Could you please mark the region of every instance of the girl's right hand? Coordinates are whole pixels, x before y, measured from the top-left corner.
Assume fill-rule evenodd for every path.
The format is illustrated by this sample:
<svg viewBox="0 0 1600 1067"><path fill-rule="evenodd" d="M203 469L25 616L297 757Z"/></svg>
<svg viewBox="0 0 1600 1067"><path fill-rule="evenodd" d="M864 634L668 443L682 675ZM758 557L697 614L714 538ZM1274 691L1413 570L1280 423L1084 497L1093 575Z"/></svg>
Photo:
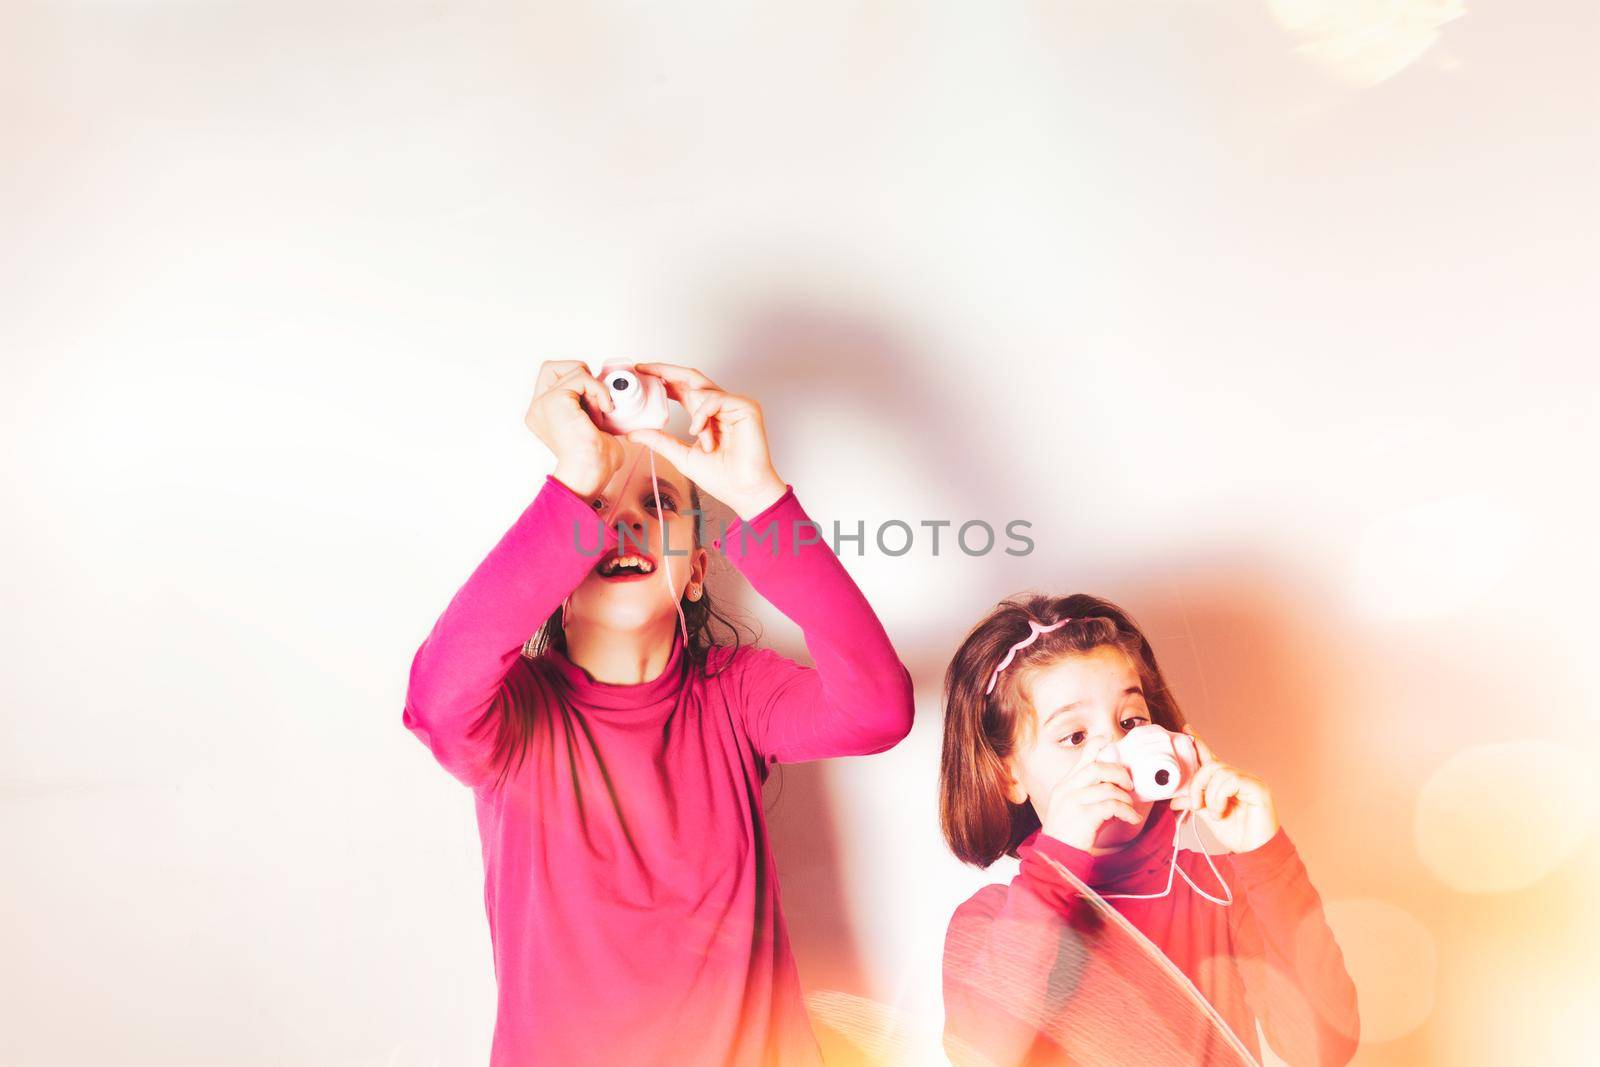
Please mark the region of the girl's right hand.
<svg viewBox="0 0 1600 1067"><path fill-rule="evenodd" d="M557 460L553 475L580 497L596 496L622 464L625 449L620 439L599 429L582 406L583 399L596 411L609 412L614 407L608 392L582 361L545 361L540 368L534 395L524 420L527 426L550 450Z"/></svg>
<svg viewBox="0 0 1600 1067"><path fill-rule="evenodd" d="M1111 819L1120 819L1136 827L1142 825L1143 819L1133 806L1131 773L1125 765L1095 759L1103 745L1091 750L1087 749L1075 769L1052 788L1047 799L1042 825L1043 833L1082 851L1090 851L1101 825Z"/></svg>

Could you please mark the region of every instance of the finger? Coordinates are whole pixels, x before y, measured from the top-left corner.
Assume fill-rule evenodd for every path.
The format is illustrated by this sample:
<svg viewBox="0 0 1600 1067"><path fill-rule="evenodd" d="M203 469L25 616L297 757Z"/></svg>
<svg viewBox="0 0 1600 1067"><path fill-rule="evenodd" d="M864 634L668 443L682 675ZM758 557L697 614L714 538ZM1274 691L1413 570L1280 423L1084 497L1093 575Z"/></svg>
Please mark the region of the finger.
<svg viewBox="0 0 1600 1067"><path fill-rule="evenodd" d="M1100 754L1108 746L1108 742L1091 743L1085 746L1077 764L1067 778L1079 786L1099 780L1105 769L1117 765L1109 761L1103 761L1098 758Z"/></svg>
<svg viewBox="0 0 1600 1067"><path fill-rule="evenodd" d="M1260 803L1269 797L1270 793L1264 781L1241 771L1238 774L1239 786L1238 795L1242 801L1253 803Z"/></svg>
<svg viewBox="0 0 1600 1067"><path fill-rule="evenodd" d="M749 419L760 420L759 407L749 398L716 390L701 395L691 412L690 433L697 434L706 426L716 426L719 431L723 428L734 425Z"/></svg>
<svg viewBox="0 0 1600 1067"><path fill-rule="evenodd" d="M1131 795L1134 785L1132 773L1124 765L1097 760L1081 781L1081 785L1106 784L1122 790Z"/></svg>
<svg viewBox="0 0 1600 1067"><path fill-rule="evenodd" d="M557 380L551 391L563 391L573 393L588 401L593 409L604 412L612 411L614 405L609 392L601 382L592 375L586 366L580 365Z"/></svg>
<svg viewBox="0 0 1600 1067"><path fill-rule="evenodd" d="M640 363L635 365L637 369L662 379L667 382L696 390L718 390L719 388L710 378L697 369L662 362L660 363Z"/></svg>
<svg viewBox="0 0 1600 1067"><path fill-rule="evenodd" d="M716 451L722 444L725 438L721 423L717 421L712 421L703 429L697 437L697 442L702 449L708 453Z"/></svg>
<svg viewBox="0 0 1600 1067"><path fill-rule="evenodd" d="M715 387L699 388L684 383L661 379L668 398L680 404L692 417L698 409L709 397L721 394L722 390Z"/></svg>
<svg viewBox="0 0 1600 1067"><path fill-rule="evenodd" d="M574 369L580 367L587 367L581 360L556 360L543 362L540 366L536 380L535 395L541 395L549 390L556 381Z"/></svg>
<svg viewBox="0 0 1600 1067"><path fill-rule="evenodd" d="M689 426L690 436L699 437L710 419L714 418L722 409L728 398L728 394L717 392L707 398L693 409Z"/></svg>
<svg viewBox="0 0 1600 1067"><path fill-rule="evenodd" d="M1067 800L1074 806L1086 810L1094 810L1096 806L1109 803L1125 805L1132 808L1133 798L1129 792L1108 784L1103 784L1074 792Z"/></svg>
<svg viewBox="0 0 1600 1067"><path fill-rule="evenodd" d="M681 471L688 472L688 463L692 462L692 451L687 445L668 434L658 430L648 429L637 429L626 433L627 439L648 448L672 462Z"/></svg>
<svg viewBox="0 0 1600 1067"><path fill-rule="evenodd" d="M1215 758L1211 748L1199 736L1190 725L1185 725L1184 731L1195 743L1198 756L1202 765L1212 762Z"/></svg>
<svg viewBox="0 0 1600 1067"><path fill-rule="evenodd" d="M700 432L696 438L697 445L705 452L713 452L720 446L722 435L718 424L712 423Z"/></svg>
<svg viewBox="0 0 1600 1067"><path fill-rule="evenodd" d="M1082 787L1075 791L1079 803L1084 804L1105 799L1118 799L1131 801L1132 797L1130 791L1112 783L1097 783Z"/></svg>
<svg viewBox="0 0 1600 1067"><path fill-rule="evenodd" d="M1093 809L1094 814L1098 816L1102 822L1114 818L1136 826L1142 821L1136 810L1129 803L1112 799L1108 799L1097 803Z"/></svg>
<svg viewBox="0 0 1600 1067"><path fill-rule="evenodd" d="M1104 783L1100 777L1103 770L1110 766L1106 764L1097 765L1090 763L1078 767L1058 781L1051 789L1052 796L1060 794L1078 794L1079 802L1092 791L1104 787L1109 788L1114 787L1115 783Z"/></svg>
<svg viewBox="0 0 1600 1067"><path fill-rule="evenodd" d="M764 441L765 437L764 416L759 404L751 398L723 392L718 394L721 398L719 411L716 418L708 423L719 443L741 426L753 426L756 434Z"/></svg>
<svg viewBox="0 0 1600 1067"><path fill-rule="evenodd" d="M711 379L696 369L667 363L645 363L635 365L640 372L653 375L662 381L670 399L674 400L691 412L705 399L705 394L721 391Z"/></svg>
<svg viewBox="0 0 1600 1067"><path fill-rule="evenodd" d="M1183 792L1186 797L1186 806L1198 808L1203 805L1203 792L1212 775L1220 764L1209 763L1200 767Z"/></svg>
<svg viewBox="0 0 1600 1067"><path fill-rule="evenodd" d="M1131 791L1133 787L1133 777L1130 769L1123 764L1096 760L1090 770L1091 780L1113 784L1125 790Z"/></svg>
<svg viewBox="0 0 1600 1067"><path fill-rule="evenodd" d="M1239 793L1239 777L1237 773L1228 768L1222 768L1207 782L1204 792L1206 808L1218 815L1225 813L1229 801Z"/></svg>

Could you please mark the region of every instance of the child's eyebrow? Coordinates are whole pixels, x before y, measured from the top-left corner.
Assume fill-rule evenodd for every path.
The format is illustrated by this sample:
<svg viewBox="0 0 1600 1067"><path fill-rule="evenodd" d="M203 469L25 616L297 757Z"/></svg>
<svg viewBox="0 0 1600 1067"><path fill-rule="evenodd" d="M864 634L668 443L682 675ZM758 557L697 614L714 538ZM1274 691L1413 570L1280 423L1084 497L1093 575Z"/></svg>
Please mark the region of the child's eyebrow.
<svg viewBox="0 0 1600 1067"><path fill-rule="evenodd" d="M1081 705L1084 701L1080 700L1062 706L1051 712L1044 719L1042 725L1047 726L1054 720L1059 717L1064 716Z"/></svg>
<svg viewBox="0 0 1600 1067"><path fill-rule="evenodd" d="M1085 702L1081 699L1060 707L1049 713L1044 719L1042 725L1048 726L1054 719L1071 711ZM1144 695L1141 685L1136 684L1126 688L1121 695L1125 697L1129 695Z"/></svg>

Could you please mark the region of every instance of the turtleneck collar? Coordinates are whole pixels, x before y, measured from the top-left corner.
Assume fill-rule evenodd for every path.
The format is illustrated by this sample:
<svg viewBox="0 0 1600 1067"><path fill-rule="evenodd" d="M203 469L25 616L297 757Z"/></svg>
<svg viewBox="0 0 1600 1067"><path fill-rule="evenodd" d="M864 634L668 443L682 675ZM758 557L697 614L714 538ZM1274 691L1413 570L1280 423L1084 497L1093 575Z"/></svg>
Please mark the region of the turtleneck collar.
<svg viewBox="0 0 1600 1067"><path fill-rule="evenodd" d="M1164 880L1172 858L1173 836L1176 829L1176 818L1167 800L1154 804L1139 834L1124 846L1114 851L1093 855L1050 838L1042 839L1042 830L1035 830L1019 847L1019 855L1028 850L1040 849L1067 865L1084 882L1097 889L1136 879L1143 874L1159 872L1159 881Z"/></svg>
<svg viewBox="0 0 1600 1067"><path fill-rule="evenodd" d="M684 654L681 636L675 628L673 632L671 653L663 669L654 679L634 684L610 684L596 681L581 667L576 664L563 652L553 647L546 650L544 655L565 684L569 695L577 704L598 709L648 711L676 693L680 687Z"/></svg>

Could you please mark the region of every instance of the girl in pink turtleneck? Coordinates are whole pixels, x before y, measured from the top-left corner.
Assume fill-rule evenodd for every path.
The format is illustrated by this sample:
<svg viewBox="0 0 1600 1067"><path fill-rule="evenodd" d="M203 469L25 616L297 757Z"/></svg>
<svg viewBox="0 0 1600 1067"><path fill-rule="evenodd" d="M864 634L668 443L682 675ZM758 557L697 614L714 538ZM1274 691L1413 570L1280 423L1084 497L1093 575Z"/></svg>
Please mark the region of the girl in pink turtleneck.
<svg viewBox="0 0 1600 1067"><path fill-rule="evenodd" d="M611 411L611 397L582 362L544 364L526 422L555 455L555 471L449 603L414 656L402 721L473 795L485 869L485 902L499 987L491 1057L493 1067L820 1064L788 940L762 808L762 785L772 764L881 752L907 736L914 716L911 680L874 613L771 462L759 406L688 368L642 363L690 413L693 448L660 431L636 430L622 438L599 431L589 413ZM758 647L716 643L698 512L702 487L737 514L719 546L752 586L801 628L814 668ZM621 549L638 559L617 567L619 525L632 532ZM654 465L635 462L642 448L654 452Z"/></svg>

